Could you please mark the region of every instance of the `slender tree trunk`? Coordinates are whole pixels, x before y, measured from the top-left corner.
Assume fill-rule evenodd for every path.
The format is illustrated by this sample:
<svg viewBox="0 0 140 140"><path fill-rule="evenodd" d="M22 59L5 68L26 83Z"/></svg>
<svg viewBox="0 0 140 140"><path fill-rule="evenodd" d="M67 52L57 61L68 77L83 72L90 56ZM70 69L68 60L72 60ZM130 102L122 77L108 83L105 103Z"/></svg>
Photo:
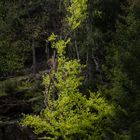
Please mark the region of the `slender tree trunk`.
<svg viewBox="0 0 140 140"><path fill-rule="evenodd" d="M32 39L32 56L33 66L32 64L33 68L33 75L37 74L36 73L36 58L35 45L35 41L36 40Z"/></svg>
<svg viewBox="0 0 140 140"><path fill-rule="evenodd" d="M75 39L74 43L76 54L77 59L80 60L79 52L76 39L76 33L74 33L74 37Z"/></svg>
<svg viewBox="0 0 140 140"><path fill-rule="evenodd" d="M75 41L75 48L78 61L79 60L80 60L78 48L76 39Z"/></svg>
<svg viewBox="0 0 140 140"><path fill-rule="evenodd" d="M56 51L54 50L52 58L53 62L53 67L52 67L54 71L56 68L56 57L55 59L56 55Z"/></svg>

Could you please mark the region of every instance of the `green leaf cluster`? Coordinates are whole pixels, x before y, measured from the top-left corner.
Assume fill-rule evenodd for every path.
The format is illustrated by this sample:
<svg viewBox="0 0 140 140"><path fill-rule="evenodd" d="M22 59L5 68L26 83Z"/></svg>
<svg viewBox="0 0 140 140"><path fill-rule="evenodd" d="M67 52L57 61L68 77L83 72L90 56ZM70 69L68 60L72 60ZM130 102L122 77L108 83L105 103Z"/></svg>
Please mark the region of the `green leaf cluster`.
<svg viewBox="0 0 140 140"><path fill-rule="evenodd" d="M69 11L70 16L67 16L67 20L69 24L69 25L72 29L73 30L77 28L86 17L87 13L86 14L87 6L87 1L89 0L74 0L70 3L72 4L67 8L68 13Z"/></svg>
<svg viewBox="0 0 140 140"><path fill-rule="evenodd" d="M79 87L82 83L82 76L80 76L81 71L85 66L81 65L78 60L70 60L66 58L62 53L68 42L63 40L61 40L54 43L58 53L58 67L56 70L52 70L50 75L44 75L44 82L47 91L50 81L51 81L50 76L54 78L53 83L48 94L49 94L49 102L47 107L38 115L27 115L21 123L23 125L28 126L34 129L34 132L42 137L42 139L93 139L91 138L101 139L106 137L106 131L108 126L111 122L111 119L115 117L115 106L109 103L106 99L102 97L100 93L90 93L89 97L83 96L83 94L79 92ZM57 91L58 99L54 100L52 96L54 88L54 85Z"/></svg>

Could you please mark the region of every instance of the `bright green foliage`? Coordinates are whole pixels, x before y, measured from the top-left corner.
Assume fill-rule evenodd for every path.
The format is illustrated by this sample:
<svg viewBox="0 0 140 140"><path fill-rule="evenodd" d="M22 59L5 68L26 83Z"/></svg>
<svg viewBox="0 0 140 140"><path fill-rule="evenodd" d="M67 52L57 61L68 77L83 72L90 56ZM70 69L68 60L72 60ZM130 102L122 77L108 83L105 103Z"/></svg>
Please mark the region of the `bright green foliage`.
<svg viewBox="0 0 140 140"><path fill-rule="evenodd" d="M70 14L71 15L67 17L67 18L69 25L72 29L73 30L77 28L86 17L87 13L86 14L87 6L87 1L89 0L72 0L71 4L68 8L67 10Z"/></svg>
<svg viewBox="0 0 140 140"><path fill-rule="evenodd" d="M72 94L71 92L71 95L62 95L61 93L61 97L58 100L54 102L52 107L51 108L51 109L47 108L42 112L40 116L35 116L37 115L31 116L29 115L24 119L23 124L29 126L34 129L35 133L38 134L44 134L44 135L48 140L50 135L52 138L73 139L77 138L78 139L84 139L97 138L99 139L104 138L106 129L107 129L107 124L109 124L109 119L110 117L114 117L114 106L110 105L105 101L106 100L99 95L101 94L94 95L92 92L92 96L88 99L84 97L79 93ZM103 126L106 125L106 127Z"/></svg>
<svg viewBox="0 0 140 140"><path fill-rule="evenodd" d="M54 33L48 39L51 43L53 48L57 49L57 57L58 65L56 69L52 69L49 75L47 73L43 78L46 89L45 93L47 93L45 96L47 100L47 107L38 115L27 115L20 124L28 126L34 129L34 132L42 137L41 139L94 139L99 140L104 139L109 136L107 136L107 132L110 131L111 120L116 116L116 110L114 105L110 103L98 93L90 93L89 91L89 96L87 97L80 93L79 88L82 84L83 77L81 75L82 70L85 66L80 64L79 60L70 60L65 57L65 49L71 39L65 40L60 40L56 41L57 37ZM87 6L86 4L87 0L73 0L70 7L68 9L71 17L67 17L69 25L72 30L76 29L85 18L86 16L86 10ZM55 91L58 96L56 100L53 95Z"/></svg>
<svg viewBox="0 0 140 140"><path fill-rule="evenodd" d="M40 115L36 116L27 115L23 121L22 120L22 125L25 125L34 128L34 132L37 134L42 134L44 137L44 139L60 139L58 138L65 139L90 139L94 138L99 139L105 137L105 132L107 128L103 127L111 122L111 118L115 117L115 107L107 102L99 93L91 93L88 99L80 93L78 88L81 84L82 77L80 75L81 71L83 67L77 60L72 60L66 59L63 53L66 46L69 41L66 42L62 40L58 40L60 41L53 43L58 53L58 66L57 70L52 70L50 75L44 75L44 83L47 91L52 77L54 78L53 83L50 88L49 95L48 105L44 111L42 111ZM58 100L54 100L52 96L55 85L58 96Z"/></svg>
<svg viewBox="0 0 140 140"><path fill-rule="evenodd" d="M56 36L53 32L52 34L48 39L48 41L54 41L56 39L57 35Z"/></svg>

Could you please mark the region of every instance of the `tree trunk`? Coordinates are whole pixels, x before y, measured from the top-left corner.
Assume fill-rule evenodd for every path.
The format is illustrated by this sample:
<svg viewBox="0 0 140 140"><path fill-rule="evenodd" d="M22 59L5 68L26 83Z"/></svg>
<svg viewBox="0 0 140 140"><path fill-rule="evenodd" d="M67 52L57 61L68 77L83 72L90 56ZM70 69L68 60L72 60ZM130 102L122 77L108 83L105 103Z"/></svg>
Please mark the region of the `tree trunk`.
<svg viewBox="0 0 140 140"><path fill-rule="evenodd" d="M36 40L32 39L32 54L33 66L32 64L33 68L33 75L37 74L36 73L36 58L35 45L35 41Z"/></svg>

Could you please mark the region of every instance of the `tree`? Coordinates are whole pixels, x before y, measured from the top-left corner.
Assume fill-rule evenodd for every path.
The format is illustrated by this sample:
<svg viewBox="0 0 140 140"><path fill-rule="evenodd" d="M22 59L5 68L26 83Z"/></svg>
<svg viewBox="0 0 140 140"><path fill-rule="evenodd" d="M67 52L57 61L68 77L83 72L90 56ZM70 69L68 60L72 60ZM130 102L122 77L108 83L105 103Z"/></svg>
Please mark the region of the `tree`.
<svg viewBox="0 0 140 140"><path fill-rule="evenodd" d="M106 101L99 93L90 93L88 98L84 96L79 92L79 88L81 85L82 76L80 76L81 71L84 66L80 64L78 60L70 60L64 56L65 52L64 50L69 42L69 38L67 41L61 40L54 42L54 35L49 37L49 41L53 41L53 47L55 47L57 51L58 57L58 65L57 69L51 71L49 75L47 73L44 77L44 83L46 88L45 95L45 102L47 102L46 108L42 111L40 115L27 115L21 123L23 125L29 126L29 127L33 128L35 133L42 136L42 139L90 139L94 138L99 139L107 137L106 133L107 129L103 126L106 124L110 125L111 118L115 116L115 106ZM57 99L54 99L54 87L57 95Z"/></svg>
<svg viewBox="0 0 140 140"><path fill-rule="evenodd" d="M140 76L139 70L140 70L139 64L140 58L140 46L139 48L140 42L140 34L139 36L140 22L139 14L140 12L139 1L135 0L133 1L128 1L129 3L125 7L123 10L123 14L119 18L116 24L116 31L113 36L114 36L112 41L108 46L108 50L106 58L107 62L104 70L106 71L106 79L110 84L103 89L103 93L109 98L118 104L120 104L123 109L127 111L127 116L120 116L119 122L117 127L124 129L128 133L130 133L131 137L131 139L139 139L140 137L138 133L139 129L139 122L140 118L138 117L139 115L139 95L140 89L139 87L140 81L138 77ZM133 128L135 127L136 129Z"/></svg>
<svg viewBox="0 0 140 140"><path fill-rule="evenodd" d="M118 136L120 135L112 130L111 125L113 123L113 119L115 120L117 111L122 111L118 106L112 103L107 101L100 93L91 93L89 90L85 97L82 92L81 94L79 89L82 84L83 77L81 76L82 70L85 66L80 64L80 60L73 59L71 60L65 57L66 51L65 53L66 46L70 43L70 39L63 40L58 38L54 33L48 39L51 43L53 48L55 48L57 52L57 57L58 65L56 69L51 69L49 74L46 74L43 79L44 79L44 84L46 88L45 93L45 100L44 100L46 107L39 115L27 115L20 124L28 126L34 129L34 132L38 135L42 137L41 139L94 139L116 138L114 137L120 138L125 136ZM80 16L75 19L76 16L72 15L73 18L67 18L70 26L69 26L72 31L78 28L80 24L85 18ZM71 5L73 7L73 3L76 7L76 3L80 4L80 0L78 1L75 0ZM80 9L79 9L80 13L84 12ZM71 14L76 14L74 11L74 13L70 11ZM72 10L73 8L67 8Z"/></svg>
<svg viewBox="0 0 140 140"><path fill-rule="evenodd" d="M41 60L45 61L46 57L48 58L51 56L50 51L50 46L46 44L45 40L49 35L51 31L59 32L59 30L61 26L60 23L62 15L63 16L62 12L60 12L52 11L53 7L58 7L58 3L59 1L44 0L26 1L23 2L19 0L20 1L1 1L0 4L0 17L2 22L0 24L1 35L0 36L0 48L1 56L0 56L3 61L7 62L3 64L1 60L0 69L1 73L11 73L19 71L25 68L32 68L33 73L36 73L38 68L37 62ZM45 48L47 48L47 54L45 54ZM7 58L8 55L11 59ZM59 17L58 15L59 12ZM42 61L41 64L43 63Z"/></svg>

